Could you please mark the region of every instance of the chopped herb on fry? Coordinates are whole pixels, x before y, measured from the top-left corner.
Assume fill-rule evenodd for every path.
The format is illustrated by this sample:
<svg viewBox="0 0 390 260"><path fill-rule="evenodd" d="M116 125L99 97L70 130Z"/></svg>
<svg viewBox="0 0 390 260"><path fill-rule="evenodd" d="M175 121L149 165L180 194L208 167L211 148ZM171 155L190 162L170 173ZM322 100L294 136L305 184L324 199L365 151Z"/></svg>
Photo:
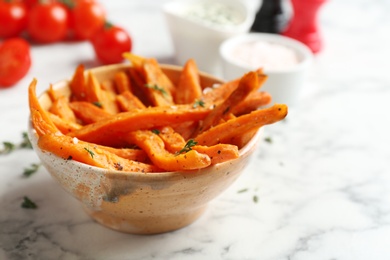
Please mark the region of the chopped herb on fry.
<svg viewBox="0 0 390 260"><path fill-rule="evenodd" d="M96 107L102 108L102 103L98 101L94 102L93 101L93 105L98 106Z"/></svg>
<svg viewBox="0 0 390 260"><path fill-rule="evenodd" d="M160 131L157 129L153 129L151 130L154 134L158 134L156 135L160 134Z"/></svg>
<svg viewBox="0 0 390 260"><path fill-rule="evenodd" d="M89 153L92 158L94 157L94 155L93 150L92 152L89 148L85 147L83 148Z"/></svg>
<svg viewBox="0 0 390 260"><path fill-rule="evenodd" d="M38 207L37 205L26 196L24 196L24 198L22 199L24 199L21 205L22 208L31 209L37 209Z"/></svg>
<svg viewBox="0 0 390 260"><path fill-rule="evenodd" d="M199 107L197 106L204 107L205 106L205 102L202 100L198 100L194 102L196 103L193 104L193 108Z"/></svg>
<svg viewBox="0 0 390 260"><path fill-rule="evenodd" d="M145 87L158 91L162 94L165 95L167 95L167 92L162 88L157 85L145 84Z"/></svg>
<svg viewBox="0 0 390 260"><path fill-rule="evenodd" d="M23 176L25 177L29 177L33 174L37 172L41 164L38 164L34 163L30 165L30 167L24 169Z"/></svg>
<svg viewBox="0 0 390 260"><path fill-rule="evenodd" d="M192 139L190 139L185 145L177 154L180 154L189 152L189 151L193 149L191 148L197 144L197 142Z"/></svg>

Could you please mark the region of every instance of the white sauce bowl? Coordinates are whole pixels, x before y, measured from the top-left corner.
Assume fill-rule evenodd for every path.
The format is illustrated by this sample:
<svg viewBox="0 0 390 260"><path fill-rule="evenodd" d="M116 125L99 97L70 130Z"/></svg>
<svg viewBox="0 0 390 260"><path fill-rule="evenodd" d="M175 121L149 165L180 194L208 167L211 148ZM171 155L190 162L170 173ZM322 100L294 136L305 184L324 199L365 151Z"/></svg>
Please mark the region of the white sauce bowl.
<svg viewBox="0 0 390 260"><path fill-rule="evenodd" d="M199 69L210 74L216 75L221 74L221 66L219 56L219 46L225 40L236 35L248 32L254 20L255 13L249 10L245 4L239 0L174 0L166 3L163 7L163 11L171 36L175 51L175 60L178 65L184 65L187 60L191 58L195 59ZM239 24L232 26L213 26L205 22L197 21L185 14L187 9L194 4L207 4L211 5L216 3L231 6L241 19Z"/></svg>
<svg viewBox="0 0 390 260"><path fill-rule="evenodd" d="M302 87L304 85L307 72L312 62L313 54L307 46L300 42L291 38L276 34L262 33L248 33L229 38L220 45L220 55L222 62L222 67L224 80L231 80L240 77L249 71L255 70L259 68L258 66L263 67L264 73L269 77L260 90L265 91L271 94L273 103L283 103L289 105L293 105L298 102ZM269 48L268 52L263 48L262 53L257 53L253 50L253 56L251 62L246 62L237 58L237 54L234 54L236 47L242 45L247 44L253 42L264 42L273 46L283 47L283 53L286 48L295 54L296 60L295 64L283 67L284 64L291 63L291 57L287 56L284 57L278 53L272 53L278 51L278 48L273 49ZM254 65L253 59L256 55L266 60L264 66L258 65ZM248 49L242 50L248 53ZM275 60L272 60L274 56Z"/></svg>

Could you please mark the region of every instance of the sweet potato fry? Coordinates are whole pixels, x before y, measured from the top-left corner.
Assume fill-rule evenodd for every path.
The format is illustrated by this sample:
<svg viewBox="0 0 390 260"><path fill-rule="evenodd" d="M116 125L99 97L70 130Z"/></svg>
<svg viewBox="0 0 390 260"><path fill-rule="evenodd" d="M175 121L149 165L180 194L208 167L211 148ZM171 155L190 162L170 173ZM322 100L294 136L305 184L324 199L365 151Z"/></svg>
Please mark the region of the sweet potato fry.
<svg viewBox="0 0 390 260"><path fill-rule="evenodd" d="M86 93L87 95L86 86L86 81L84 75L85 68L83 64L79 64L81 65L78 65L72 78L69 84L69 86L71 90L72 95L71 96L71 100L84 101L86 100Z"/></svg>
<svg viewBox="0 0 390 260"><path fill-rule="evenodd" d="M180 153L174 154L167 151L164 147L164 143L159 136L148 130L139 130L131 132L127 135L127 139L129 143L134 143L146 152L153 164L162 169L166 171L170 171L193 170L200 169L208 166L211 164L211 160L206 154L201 154L194 150L191 150L185 153Z"/></svg>
<svg viewBox="0 0 390 260"><path fill-rule="evenodd" d="M240 102L230 110L233 115L238 116L249 113L254 110L258 109L260 107L270 104L272 98L270 94L268 92L260 91L254 91L248 95L245 99Z"/></svg>
<svg viewBox="0 0 390 260"><path fill-rule="evenodd" d="M193 59L189 59L184 66L177 86L175 98L175 104L190 104L200 99L202 93L202 89L200 83L199 72L196 64Z"/></svg>
<svg viewBox="0 0 390 260"><path fill-rule="evenodd" d="M101 82L101 89L115 95L117 94L116 89L116 87L113 81L111 80L105 80Z"/></svg>
<svg viewBox="0 0 390 260"><path fill-rule="evenodd" d="M151 104L155 106L168 106L174 104L172 94L175 88L173 84L169 79L163 72L159 66L158 62L154 59L145 59L144 62L143 68L145 72L145 76L146 81L145 88L145 92Z"/></svg>
<svg viewBox="0 0 390 260"><path fill-rule="evenodd" d="M50 108L49 111L50 112L58 116L66 121L74 123L76 122L76 117L72 110L69 106L68 98L64 96L60 96L55 99Z"/></svg>
<svg viewBox="0 0 390 260"><path fill-rule="evenodd" d="M94 75L92 72L88 72L86 77L86 90L85 97L87 102L101 104L102 89L98 80Z"/></svg>
<svg viewBox="0 0 390 260"><path fill-rule="evenodd" d="M66 134L72 131L74 131L81 128L82 126L79 124L75 122L68 121L56 115L49 112L48 114L51 120L54 124L61 132L61 133Z"/></svg>
<svg viewBox="0 0 390 260"><path fill-rule="evenodd" d="M223 162L238 158L239 157L238 148L236 145L224 144L217 144L215 145L210 146L194 145L192 149L199 152L200 153L208 155L210 157L212 165Z"/></svg>
<svg viewBox="0 0 390 260"><path fill-rule="evenodd" d="M59 132L59 131L52 121L47 113L42 107L36 95L36 88L37 80L34 78L30 84L29 87L28 91L29 105L31 116L33 128L37 131L38 136L40 136L44 135L48 133L54 133Z"/></svg>
<svg viewBox="0 0 390 260"><path fill-rule="evenodd" d="M96 104L98 104L103 109L108 112L112 114L115 114L119 112L119 110L116 104L115 95L114 93L102 89L100 83L96 77L93 73L89 72L87 75L86 96L86 101Z"/></svg>
<svg viewBox="0 0 390 260"><path fill-rule="evenodd" d="M220 103L230 96L233 91L237 88L242 77L235 79L227 82L223 84L210 88L210 87L203 90L203 94L201 98L207 105L218 104ZM263 73L262 69L256 69L258 70L254 71L258 76L258 83L257 87L254 88L254 90L258 90L263 85L267 78L267 75L263 74Z"/></svg>
<svg viewBox="0 0 390 260"><path fill-rule="evenodd" d="M42 150L53 153L66 160L75 160L90 165L102 168L114 170L134 172L153 172L160 171L160 169L153 165L143 163L122 158L91 143L84 142L72 137L64 135L47 134L40 137L38 141L38 145Z"/></svg>
<svg viewBox="0 0 390 260"><path fill-rule="evenodd" d="M139 162L147 163L150 162L150 161L147 155L144 151L140 149L124 148L116 148L105 146L96 146L99 147L99 148L107 151L117 155L118 156L127 159Z"/></svg>
<svg viewBox="0 0 390 260"><path fill-rule="evenodd" d="M134 95L130 91L126 90L127 91L123 91L120 95L115 96L119 107L122 112L126 112L130 111L134 109L144 109L145 107L145 105Z"/></svg>
<svg viewBox="0 0 390 260"><path fill-rule="evenodd" d="M169 126L164 126L164 127L157 129L158 134L161 139L163 140L165 147L166 150L172 153L174 153L178 152L185 146L186 142L184 138L171 127Z"/></svg>
<svg viewBox="0 0 390 260"><path fill-rule="evenodd" d="M259 110L254 111L249 114L244 115L215 126L195 137L195 141L197 141L199 145L204 145L209 146L214 145L220 143L224 143L231 144L235 136L239 133L245 133L251 130L260 128L265 125L274 123L283 119L284 119L287 114L287 106L282 104L276 104L271 107Z"/></svg>
<svg viewBox="0 0 390 260"><path fill-rule="evenodd" d="M120 94L127 91L131 92L132 90L130 78L128 76L125 71L120 71L115 74L114 79L116 90L117 93Z"/></svg>
<svg viewBox="0 0 390 260"><path fill-rule="evenodd" d="M80 129L68 134L82 140L98 144L117 147L119 145L123 145L123 137L127 132L143 129L153 129L157 127L189 121L197 121L203 119L209 112L209 110L201 107L195 108L188 105L178 105L171 107L150 107L146 109L120 113L92 124L87 125Z"/></svg>
<svg viewBox="0 0 390 260"><path fill-rule="evenodd" d="M83 124L89 124L105 119L112 115L111 114L95 105L91 103L83 101L76 101L69 103L69 106L77 117L77 118L83 122Z"/></svg>
<svg viewBox="0 0 390 260"><path fill-rule="evenodd" d="M253 72L249 72L243 76L239 82L238 86L228 97L225 101L215 107L211 112L201 123L199 127L195 132L195 136L207 130L212 127L218 123L220 119L224 119L225 115L229 114L231 109L236 105L242 100L246 98L249 94L259 86L257 73Z"/></svg>
<svg viewBox="0 0 390 260"><path fill-rule="evenodd" d="M219 163L233 159L238 158L239 155L237 146L228 144L218 144L211 146L206 146L196 145L191 148L200 153L205 154L209 156L211 160L211 164ZM181 135L174 131L170 126L160 128L158 133L159 137L163 140L166 150L172 153L177 153L186 145L186 141Z"/></svg>

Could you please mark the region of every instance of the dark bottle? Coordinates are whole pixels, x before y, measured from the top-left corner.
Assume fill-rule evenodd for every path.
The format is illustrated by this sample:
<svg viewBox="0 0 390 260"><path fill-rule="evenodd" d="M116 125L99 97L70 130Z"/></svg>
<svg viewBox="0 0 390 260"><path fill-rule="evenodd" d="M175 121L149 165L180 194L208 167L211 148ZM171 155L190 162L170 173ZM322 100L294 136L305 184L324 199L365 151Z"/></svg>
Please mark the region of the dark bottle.
<svg viewBox="0 0 390 260"><path fill-rule="evenodd" d="M280 33L284 28L287 19L286 15L283 11L282 0L263 0L260 8L256 14L254 22L251 28L251 31L255 32L276 33Z"/></svg>

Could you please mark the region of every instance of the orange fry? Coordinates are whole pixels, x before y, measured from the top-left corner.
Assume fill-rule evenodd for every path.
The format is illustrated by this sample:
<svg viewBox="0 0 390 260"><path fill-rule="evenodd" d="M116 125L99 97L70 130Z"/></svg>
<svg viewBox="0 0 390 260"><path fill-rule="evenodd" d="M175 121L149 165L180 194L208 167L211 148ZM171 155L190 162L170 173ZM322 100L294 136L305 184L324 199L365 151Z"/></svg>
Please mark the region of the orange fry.
<svg viewBox="0 0 390 260"><path fill-rule="evenodd" d="M72 110L69 106L68 98L67 98L64 96L60 96L53 102L51 108L50 106L49 112L50 112L69 122L75 123L76 121L76 117Z"/></svg>
<svg viewBox="0 0 390 260"><path fill-rule="evenodd" d="M111 116L111 114L95 105L91 103L82 101L75 101L70 103L69 102L69 106L75 114L79 120L81 120L84 124L88 124L96 122L102 120Z"/></svg>
<svg viewBox="0 0 390 260"><path fill-rule="evenodd" d="M195 131L195 136L202 132L207 130L212 127L218 123L220 119L224 119L225 115L229 114L231 109L241 101L247 97L251 91L255 90L259 86L257 73L253 72L249 72L244 75L241 79L237 88L230 94L226 100L220 104L215 107L212 111L204 120L200 125L196 132Z"/></svg>
<svg viewBox="0 0 390 260"><path fill-rule="evenodd" d="M124 112L130 111L134 109L141 109L145 108L145 106L136 96L132 94L132 92L125 90L127 91L124 91L119 95L116 96L116 98L119 108L120 106L121 111L126 111Z"/></svg>
<svg viewBox="0 0 390 260"><path fill-rule="evenodd" d="M139 130L131 132L127 135L127 140L131 143L135 144L145 151L148 155L153 164L162 169L168 171L174 171L191 170L200 169L208 166L211 164L211 160L206 154L201 154L194 150L191 150L185 153L180 153L174 154L167 151L164 147L164 143L159 136L150 131L146 130Z"/></svg>
<svg viewBox="0 0 390 260"><path fill-rule="evenodd" d="M75 122L68 121L56 115L49 112L48 114L51 120L54 124L61 132L61 133L66 134L72 131L74 131L81 128L82 126L79 124Z"/></svg>
<svg viewBox="0 0 390 260"><path fill-rule="evenodd" d="M152 129L166 125L189 121L197 121L203 119L209 112L209 110L202 108L192 108L192 106L186 105L177 105L173 107L150 107L145 109L119 113L92 124L87 125L80 129L68 134L82 140L108 146L114 146L123 145L123 137L127 132L143 129Z"/></svg>
<svg viewBox="0 0 390 260"><path fill-rule="evenodd" d="M199 100L202 94L202 89L200 83L199 72L196 64L193 59L189 59L183 68L183 70L180 76L179 82L177 86L175 98L175 104L189 104Z"/></svg>
<svg viewBox="0 0 390 260"><path fill-rule="evenodd" d="M234 139L237 133L245 133L251 130L260 128L265 125L274 123L281 120L285 118L287 114L287 106L280 104L276 104L272 106L272 107L254 111L249 114L243 115L234 119L229 120L224 123L215 126L195 137L195 141L197 141L199 145L205 145L209 146L214 145L220 143L225 143L229 144L234 143Z"/></svg>
<svg viewBox="0 0 390 260"><path fill-rule="evenodd" d="M86 83L84 75L84 69L85 71L84 65L80 64L76 69L74 74L69 84L69 86L71 90L72 95L71 96L71 100L84 101L86 97L87 92L86 89Z"/></svg>
<svg viewBox="0 0 390 260"><path fill-rule="evenodd" d="M29 105L31 116L33 128L37 131L38 136L40 136L44 135L48 133L53 133L60 132L52 121L47 113L42 107L36 95L36 88L37 80L34 78L30 84L29 87L28 91Z"/></svg>
<svg viewBox="0 0 390 260"><path fill-rule="evenodd" d="M131 84L131 82L128 76L125 71L119 71L121 72L117 72L114 76L114 79L116 90L117 93L120 94L127 91L132 91Z"/></svg>
<svg viewBox="0 0 390 260"><path fill-rule="evenodd" d="M159 66L158 62L154 59L145 59L143 68L145 72L146 77L145 92L148 98L152 105L157 106L168 106L174 104L172 94L175 88L173 84L169 79L163 72Z"/></svg>
<svg viewBox="0 0 390 260"><path fill-rule="evenodd" d="M218 144L210 146L195 145L192 149L199 152L200 153L207 154L211 159L211 163L212 165L223 162L238 158L239 157L238 148L236 145L224 144Z"/></svg>
<svg viewBox="0 0 390 260"><path fill-rule="evenodd" d="M249 113L254 110L258 109L260 107L270 104L272 98L270 94L267 92L261 91L254 91L248 95L245 99L240 102L230 110L233 115L238 116Z"/></svg>
<svg viewBox="0 0 390 260"><path fill-rule="evenodd" d="M41 136L38 140L38 145L41 149L52 153L66 160L73 160L97 167L114 170L134 172L155 172L161 170L155 166L122 158L91 143L84 142L75 138L69 136L63 135L48 134Z"/></svg>

